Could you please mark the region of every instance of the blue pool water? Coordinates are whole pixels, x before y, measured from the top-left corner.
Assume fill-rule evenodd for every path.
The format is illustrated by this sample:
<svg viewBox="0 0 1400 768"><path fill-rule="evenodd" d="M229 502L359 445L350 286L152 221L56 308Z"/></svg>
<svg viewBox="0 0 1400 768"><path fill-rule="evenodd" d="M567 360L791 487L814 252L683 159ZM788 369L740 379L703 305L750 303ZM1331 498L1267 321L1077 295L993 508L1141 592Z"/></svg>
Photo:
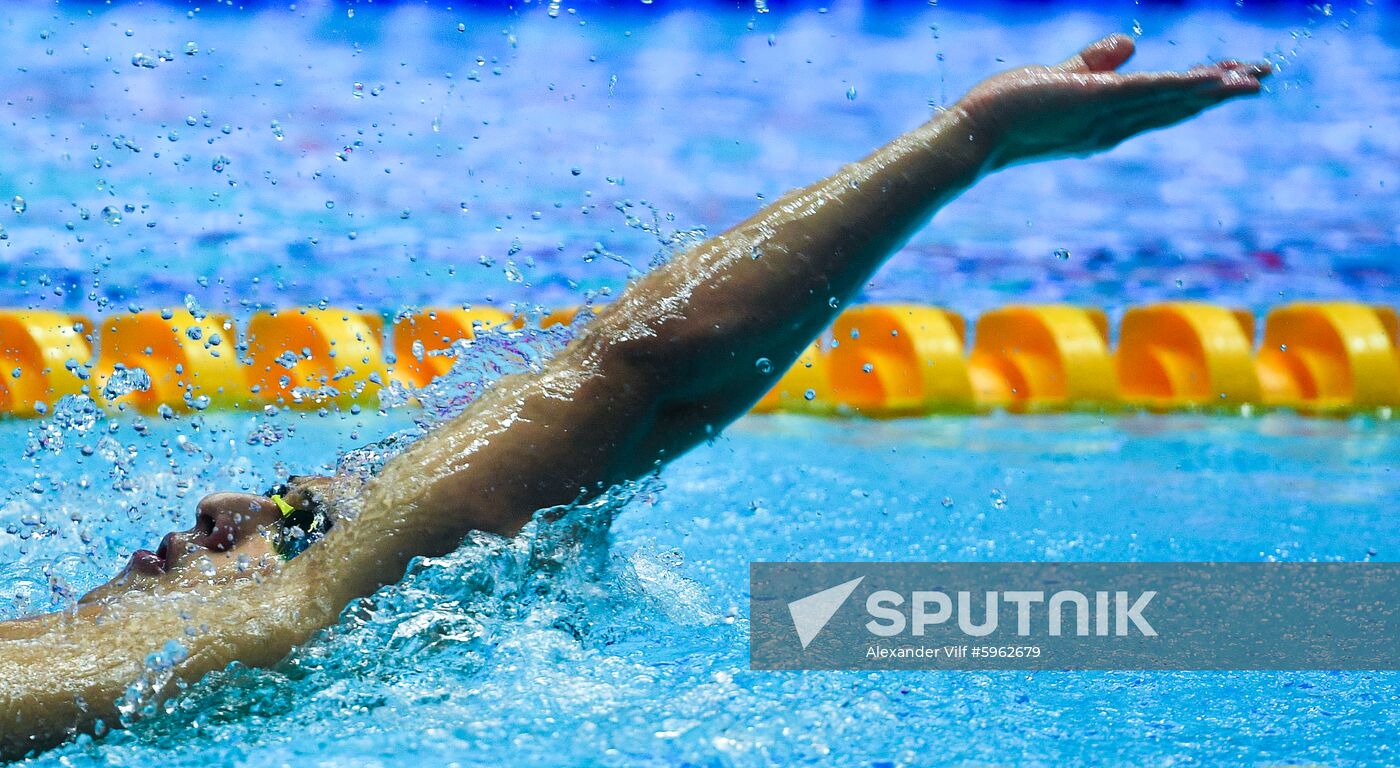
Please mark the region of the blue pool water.
<svg viewBox="0 0 1400 768"><path fill-rule="evenodd" d="M6 5L0 15L8 62L0 75L0 203L21 195L23 212L0 207L0 303L103 314L189 302L242 317L261 307L326 303L386 311L468 302L564 305L610 290L697 231L716 232L791 186L821 176L923 118L994 68L1060 58L1098 34L1141 26L1141 67L1168 67L1224 55L1271 56L1281 65L1269 96L1130 143L1103 158L1018 169L990 179L947 210L879 275L866 297L942 303L970 314L1014 300L1083 300L1110 310L1155 299L1207 297L1260 310L1288 300L1328 296L1397 303L1400 29L1387 5L1254 6L1154 9L1122 2L1091 13L1065 6L869 8L853 5L687 10L641 5L485 9L326 3L259 9L190 6ZM1314 420L1276 414L1246 419L1164 416L948 417L880 423L752 416L684 459L617 512L610 538L563 557L550 530L509 542L487 539L417 567L273 670L228 669L125 731L39 755L34 765L792 764L1384 765L1398 762L1400 675L1361 673L758 673L747 670L747 563L757 560L1395 560L1400 434L1393 422ZM208 414L169 421L101 414L71 403L46 421L0 421L0 618L61 607L175 524L184 528L194 500L215 489L260 490L281 474L332 468L338 453L413 424L407 407L350 414ZM464 360L464 382L486 368Z"/></svg>
<svg viewBox="0 0 1400 768"><path fill-rule="evenodd" d="M951 765L970 764L1393 765L1400 676L1394 673L762 673L747 670L747 563L754 560L1391 560L1400 528L1393 504L1400 492L1400 434L1388 425L1308 420L1278 415L1246 420L1179 416L1073 417L996 416L853 424L781 416L751 418L667 470L663 485L621 510L609 549L588 551L576 563L607 562L601 579L554 567L548 548L522 541L466 546L450 557L427 562L275 670L235 670L208 680L129 732L53 751L35 764L282 764L302 756L317 764L755 764ZM358 425L350 418L283 420L294 432L270 447L258 439L262 418L213 416L198 425L154 425L143 437L128 420L99 423L63 450L5 464L7 488L30 483L35 471L61 485L9 503L7 518L36 515L45 521L0 540L5 588L32 609L49 605L45 570L79 590L98 581L135 542L150 542L202 492L225 487L253 488L281 462L329 461ZM82 446L110 439L137 450L124 469L136 487L112 494L113 464L95 457L75 466ZM18 453L29 426L5 423L0 444ZM183 434L187 448L163 449Z"/></svg>

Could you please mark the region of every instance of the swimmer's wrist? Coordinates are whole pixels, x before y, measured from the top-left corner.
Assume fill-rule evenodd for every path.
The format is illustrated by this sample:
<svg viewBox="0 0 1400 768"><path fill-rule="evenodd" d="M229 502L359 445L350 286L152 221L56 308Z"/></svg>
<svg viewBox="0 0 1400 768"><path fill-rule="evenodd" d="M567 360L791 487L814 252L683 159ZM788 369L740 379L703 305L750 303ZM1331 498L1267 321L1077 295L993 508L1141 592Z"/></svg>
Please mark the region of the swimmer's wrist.
<svg viewBox="0 0 1400 768"><path fill-rule="evenodd" d="M942 110L915 133L926 149L933 153L946 169L950 164L960 171L963 185L969 185L1002 166L998 164L998 133L993 122L981 117L961 101L950 107Z"/></svg>

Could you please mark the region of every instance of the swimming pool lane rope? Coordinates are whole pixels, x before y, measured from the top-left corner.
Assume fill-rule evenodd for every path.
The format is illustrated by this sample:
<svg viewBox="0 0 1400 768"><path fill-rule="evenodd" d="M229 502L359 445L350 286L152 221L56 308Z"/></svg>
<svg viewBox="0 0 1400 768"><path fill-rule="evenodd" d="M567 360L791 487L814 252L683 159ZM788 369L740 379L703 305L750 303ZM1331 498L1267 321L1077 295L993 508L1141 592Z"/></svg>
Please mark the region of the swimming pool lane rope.
<svg viewBox="0 0 1400 768"><path fill-rule="evenodd" d="M981 314L972 330L958 313L935 306L875 303L851 308L783 374L764 359L755 360L756 374L774 377L776 383L753 411L885 417L985 411L1036 412L1067 410L1201 410L1246 413L1262 408L1285 408L1318 415L1369 413L1387 419L1400 403L1400 329L1395 308L1350 302L1296 302L1269 311L1257 347L1254 315L1246 311L1204 303L1174 302L1127 308L1112 345L1108 316L1099 308L1065 305L1013 305ZM387 320L378 314L330 308L282 310L255 314L240 331L228 316L166 309L111 316L96 322L77 315L43 310L0 311L0 414L16 417L43 416L65 395L86 395L110 408L148 413L276 407L339 409L378 405L380 391L395 382L418 389L449 370L456 357L443 353L484 333L517 332L526 321L497 308L433 308ZM573 321L577 308L556 311L530 324L543 328Z"/></svg>

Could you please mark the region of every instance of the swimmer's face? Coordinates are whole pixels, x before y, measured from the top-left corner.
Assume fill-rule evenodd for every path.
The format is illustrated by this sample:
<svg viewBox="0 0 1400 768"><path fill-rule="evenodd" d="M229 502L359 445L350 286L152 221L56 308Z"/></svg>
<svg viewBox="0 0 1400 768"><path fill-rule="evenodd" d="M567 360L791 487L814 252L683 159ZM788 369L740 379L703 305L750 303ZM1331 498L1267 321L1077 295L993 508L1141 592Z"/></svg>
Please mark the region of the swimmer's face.
<svg viewBox="0 0 1400 768"><path fill-rule="evenodd" d="M194 526L182 531L173 531L165 535L155 550L140 549L133 554L125 568L116 578L85 595L80 602L88 603L131 590L148 590L159 584L175 585L219 582L248 577L274 566L280 560L273 543L282 515L276 504L267 497L241 493L216 493L205 497L197 504Z"/></svg>

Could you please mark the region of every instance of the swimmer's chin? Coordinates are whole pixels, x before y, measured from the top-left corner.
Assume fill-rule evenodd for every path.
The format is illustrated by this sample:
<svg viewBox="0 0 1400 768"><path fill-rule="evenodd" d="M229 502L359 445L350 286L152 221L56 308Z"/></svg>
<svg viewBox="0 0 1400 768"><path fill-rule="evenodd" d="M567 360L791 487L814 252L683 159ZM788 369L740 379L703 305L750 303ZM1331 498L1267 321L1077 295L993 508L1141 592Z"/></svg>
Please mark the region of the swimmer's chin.
<svg viewBox="0 0 1400 768"><path fill-rule="evenodd" d="M157 597L178 597L182 595L210 595L225 587L243 582L260 582L279 571L285 561L274 555L264 555L256 560L204 570L193 563L166 571L164 562L149 550L138 550L132 556L128 564L116 577L86 593L78 601L78 607L110 605L119 599L141 595Z"/></svg>

